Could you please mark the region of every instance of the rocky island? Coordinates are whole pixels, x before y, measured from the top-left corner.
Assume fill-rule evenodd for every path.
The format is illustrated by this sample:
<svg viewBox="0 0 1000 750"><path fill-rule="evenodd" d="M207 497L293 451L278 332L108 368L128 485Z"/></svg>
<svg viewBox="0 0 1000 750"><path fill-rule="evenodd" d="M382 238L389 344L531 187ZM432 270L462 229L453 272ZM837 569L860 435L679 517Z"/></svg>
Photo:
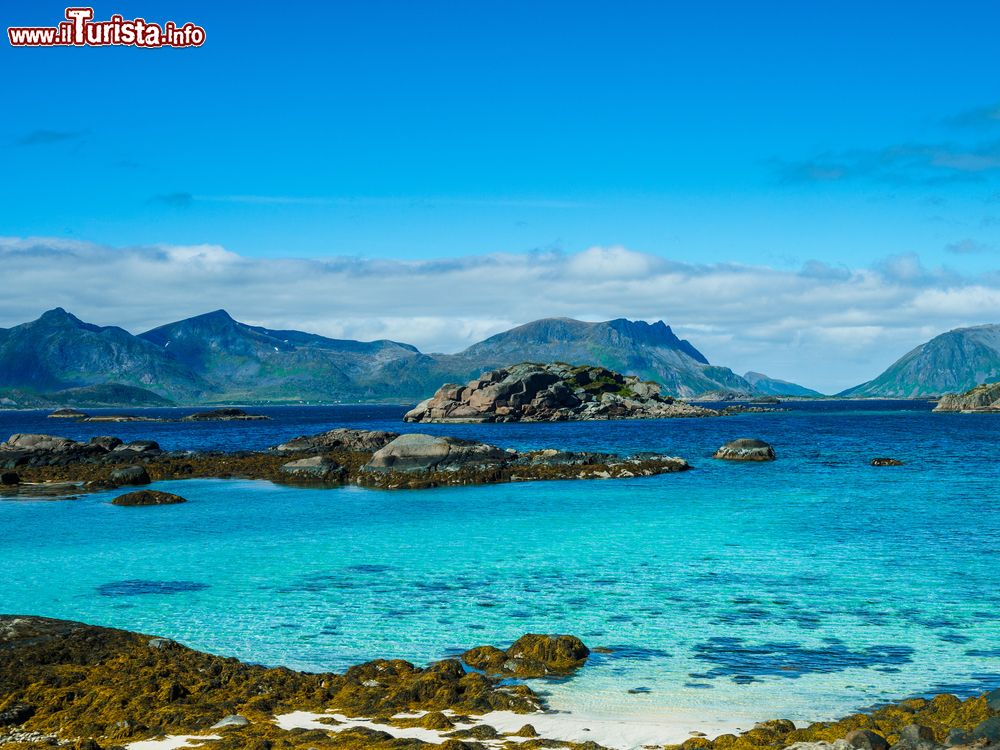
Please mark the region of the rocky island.
<svg viewBox="0 0 1000 750"><path fill-rule="evenodd" d="M1000 413L1000 381L977 386L963 393L955 394L947 394L940 399L934 410L936 412L979 413Z"/></svg>
<svg viewBox="0 0 1000 750"><path fill-rule="evenodd" d="M491 371L463 385L447 384L438 389L434 396L420 403L403 417L408 422L527 422L620 419L654 419L680 417L718 416L720 412L692 405L661 395L660 384L595 366L574 366L562 363L548 364L524 363Z"/></svg>
<svg viewBox="0 0 1000 750"><path fill-rule="evenodd" d="M598 479L640 477L687 470L690 466L683 458L647 453L628 456L607 453L552 450L518 451L453 437L340 428L316 435L299 437L265 451L217 452L165 451L154 441L138 440L127 443L115 437L96 437L85 443L49 435L15 434L0 445L0 469L10 470L8 494L34 494L46 486L95 491L162 480L200 477L268 479L274 482L344 484L393 489L478 484L545 479Z"/></svg>

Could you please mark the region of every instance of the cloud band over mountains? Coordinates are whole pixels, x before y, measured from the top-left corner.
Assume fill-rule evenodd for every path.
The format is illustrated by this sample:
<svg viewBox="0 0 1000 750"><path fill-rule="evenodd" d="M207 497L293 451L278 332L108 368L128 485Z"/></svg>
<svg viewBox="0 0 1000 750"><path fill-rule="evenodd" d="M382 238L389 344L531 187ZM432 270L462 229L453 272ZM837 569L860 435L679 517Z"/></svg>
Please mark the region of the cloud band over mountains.
<svg viewBox="0 0 1000 750"><path fill-rule="evenodd" d="M1000 321L1000 273L966 277L944 269L926 269L915 256L895 256L865 268L845 268L813 261L793 270L754 265L680 263L620 247L595 247L576 253L545 251L412 261L336 257L324 259L249 258L215 245L116 247L62 240L2 238L0 244L5 290L0 302L0 327L32 320L45 309L61 305L86 321L138 331L221 307L243 322L364 340L389 338L414 344L426 351L455 351L496 332L542 317L663 319L716 363L741 371L753 369L832 392L873 377L906 350L949 328Z"/></svg>

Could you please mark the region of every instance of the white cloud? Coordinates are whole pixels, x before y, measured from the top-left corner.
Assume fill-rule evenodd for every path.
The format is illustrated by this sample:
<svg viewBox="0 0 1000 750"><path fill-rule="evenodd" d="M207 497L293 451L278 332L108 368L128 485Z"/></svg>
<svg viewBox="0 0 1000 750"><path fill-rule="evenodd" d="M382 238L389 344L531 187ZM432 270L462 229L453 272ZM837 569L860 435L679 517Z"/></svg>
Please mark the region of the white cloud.
<svg viewBox="0 0 1000 750"><path fill-rule="evenodd" d="M365 339L390 338L415 344L425 351L456 351L491 334L540 317L565 316L596 320L618 317L666 321L714 361L741 371L753 369L832 392L873 377L899 356L936 333L958 326L1000 321L1000 277L961 277L943 270L925 269L913 255L886 259L868 268L833 267L813 261L794 271L747 265L680 263L620 247L594 248L571 254L551 251L418 261L401 261L336 257L324 259L247 258L215 245L116 248L79 242L33 238L0 238L4 292L0 299L0 325L11 326L34 318L44 310L59 305L92 323L120 325L135 332L218 308L225 308L239 320L275 328L294 328L332 336Z"/></svg>

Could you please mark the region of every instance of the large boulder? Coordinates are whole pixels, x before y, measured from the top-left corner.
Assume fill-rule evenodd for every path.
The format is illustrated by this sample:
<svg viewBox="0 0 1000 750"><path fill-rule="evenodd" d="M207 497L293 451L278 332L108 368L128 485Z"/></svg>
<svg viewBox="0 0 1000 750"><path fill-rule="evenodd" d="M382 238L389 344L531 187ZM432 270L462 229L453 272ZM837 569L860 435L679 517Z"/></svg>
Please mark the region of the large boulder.
<svg viewBox="0 0 1000 750"><path fill-rule="evenodd" d="M274 451L285 452L328 451L339 450L365 452L373 452L379 450L397 437L398 433L383 431L365 430L345 428L339 428L314 435L298 437L274 447Z"/></svg>
<svg viewBox="0 0 1000 750"><path fill-rule="evenodd" d="M151 479L145 467L138 465L128 465L114 469L111 473L109 479L110 483L116 486L149 484Z"/></svg>
<svg viewBox="0 0 1000 750"><path fill-rule="evenodd" d="M297 479L327 481L341 481L346 474L346 469L335 461L323 456L315 456L289 462L282 465L280 470L283 474Z"/></svg>
<svg viewBox="0 0 1000 750"><path fill-rule="evenodd" d="M538 677L568 674L584 664L591 652L578 637L567 635L555 635L525 634L505 650L490 646L483 646L468 650L460 656L464 662L475 669L491 674L519 677Z"/></svg>
<svg viewBox="0 0 1000 750"><path fill-rule="evenodd" d="M185 498L174 494L160 491L150 490L141 490L120 495L111 501L113 505L122 506L150 506L176 504L187 502Z"/></svg>
<svg viewBox="0 0 1000 750"><path fill-rule="evenodd" d="M516 454L487 444L454 438L415 433L401 435L375 453L364 467L366 471L393 472L450 471L470 467L505 464L515 458Z"/></svg>
<svg viewBox="0 0 1000 750"><path fill-rule="evenodd" d="M775 459L775 452L771 445L758 439L743 438L727 442L714 453L714 458L737 461L770 461Z"/></svg>

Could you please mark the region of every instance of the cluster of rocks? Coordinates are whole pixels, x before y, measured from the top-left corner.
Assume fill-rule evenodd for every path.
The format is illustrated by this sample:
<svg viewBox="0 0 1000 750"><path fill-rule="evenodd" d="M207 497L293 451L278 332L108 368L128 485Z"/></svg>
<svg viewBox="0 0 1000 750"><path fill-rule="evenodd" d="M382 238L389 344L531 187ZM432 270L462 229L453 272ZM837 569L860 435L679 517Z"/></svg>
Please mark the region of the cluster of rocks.
<svg viewBox="0 0 1000 750"><path fill-rule="evenodd" d="M659 385L601 367L522 363L511 367L488 372L464 385L447 384L404 416L406 422L491 422L641 419L718 416L720 412L695 406L663 396Z"/></svg>
<svg viewBox="0 0 1000 750"><path fill-rule="evenodd" d="M786 750L952 750L1000 750L1000 689L964 700L950 694L942 694L929 698L911 698L898 703L884 705L870 712L854 714L833 722L820 722L798 727L791 721L784 719L762 722L740 735L724 734L714 738L694 737L677 746L668 746L668 750L760 750L782 748Z"/></svg>
<svg viewBox="0 0 1000 750"><path fill-rule="evenodd" d="M135 440L127 443L116 437L106 436L95 437L86 442L80 442L67 438L41 434L16 433L0 445L0 468L11 469L36 466L65 466L78 463L102 463L119 464L151 459L162 454L160 447L154 440Z"/></svg>
<svg viewBox="0 0 1000 750"><path fill-rule="evenodd" d="M445 717L505 711L527 714L541 709L542 699L525 684L509 684L503 677L467 670L458 659L444 659L422 669L400 659L379 659L352 667L344 673L311 674L280 668L267 668L198 652L167 639L59 620L24 616L0 616L0 717L6 717L0 727L0 737L57 737L70 748L112 748L150 737L212 732L222 736L210 746L226 750L247 749L329 747L381 750L411 746L381 732L362 728L336 732L284 730L276 726L274 716L292 711L337 712L349 716L370 717L389 726L399 714L428 713L420 725L445 729L454 725ZM459 742L448 745L454 749L480 747ZM539 642L534 653L544 659L544 642Z"/></svg>
<svg viewBox="0 0 1000 750"><path fill-rule="evenodd" d="M336 430L309 438L305 437L278 446L273 450L287 452L290 446L317 448L330 446L335 456L338 448L348 451L347 457L356 459L360 446L382 445L354 468L339 463L328 455L318 455L287 462L281 466L281 473L299 481L354 481L361 484L391 487L418 486L412 480L457 484L525 479L590 477L597 478L641 476L685 470L690 467L683 459L655 454L642 454L626 457L606 453L548 450L520 452L479 442L451 437L418 433L398 434L353 430Z"/></svg>
<svg viewBox="0 0 1000 750"><path fill-rule="evenodd" d="M569 674L584 665L591 651L579 638L569 635L556 635L525 634L505 650L492 646L481 646L468 650L461 655L462 661L471 667L489 674L520 678L534 678Z"/></svg>
<svg viewBox="0 0 1000 750"><path fill-rule="evenodd" d="M942 397L933 411L937 412L982 413L993 413L1000 412L1000 382L980 385L970 390L960 394L949 394Z"/></svg>

